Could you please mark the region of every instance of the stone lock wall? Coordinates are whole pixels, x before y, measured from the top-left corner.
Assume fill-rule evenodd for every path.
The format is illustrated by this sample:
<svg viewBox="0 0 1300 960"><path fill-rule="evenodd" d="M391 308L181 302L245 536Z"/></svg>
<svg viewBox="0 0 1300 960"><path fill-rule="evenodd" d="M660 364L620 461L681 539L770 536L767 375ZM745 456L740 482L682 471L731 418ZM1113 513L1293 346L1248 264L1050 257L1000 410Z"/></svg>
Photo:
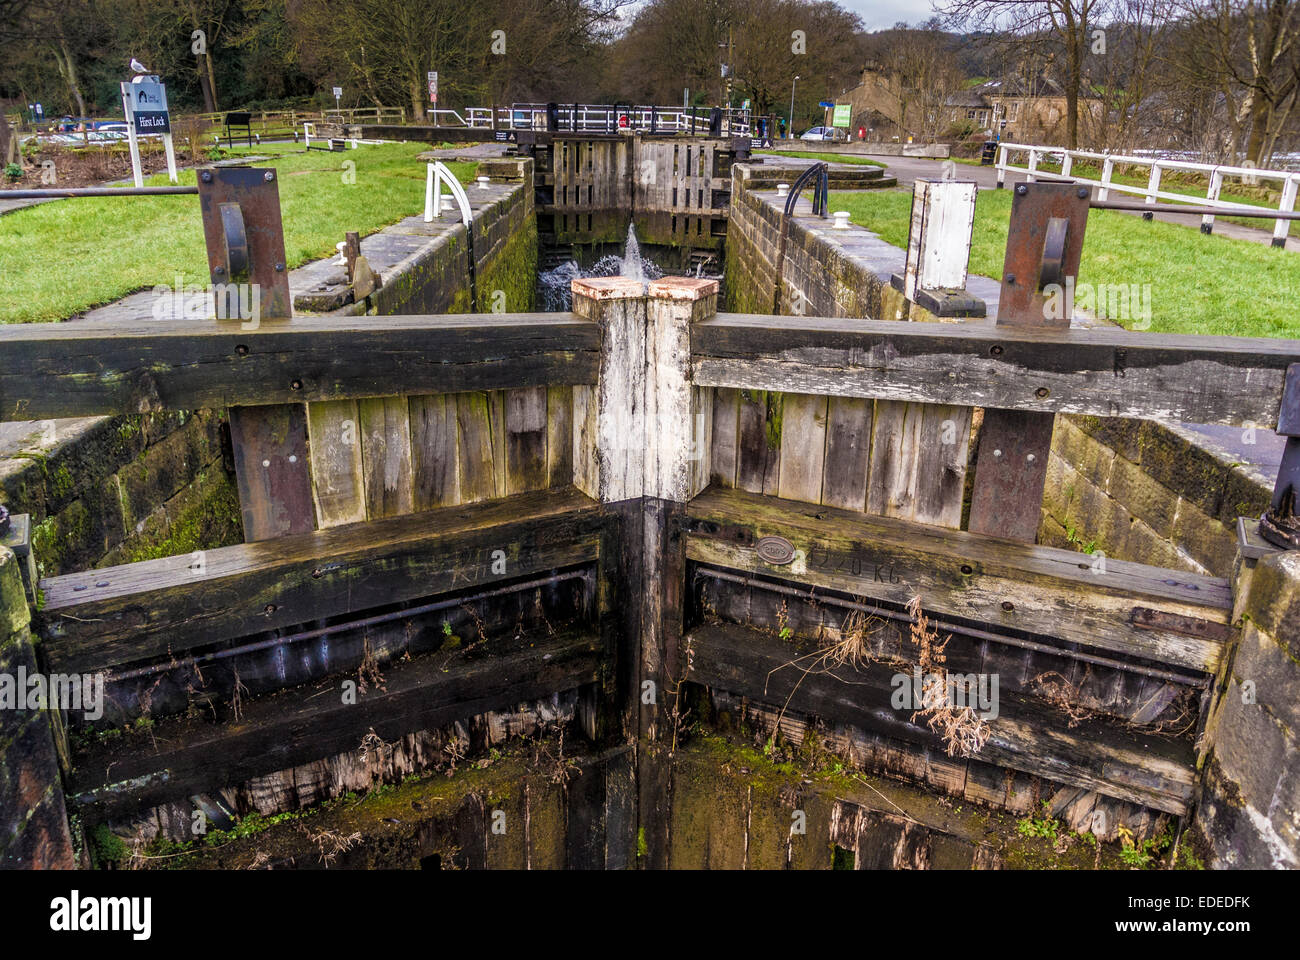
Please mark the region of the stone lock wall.
<svg viewBox="0 0 1300 960"><path fill-rule="evenodd" d="M75 865L54 738L54 715L48 710L0 697L0 813L0 869L17 869L71 867ZM15 678L38 671L30 630L30 613L19 570L19 561L11 550L0 546L0 676Z"/></svg>
<svg viewBox="0 0 1300 960"><path fill-rule="evenodd" d="M1206 439L1179 425L1113 418L1058 416L1055 423L1038 542L1073 549L1101 550L1109 557L1223 577L1231 576L1237 547L1236 519L1241 516L1259 516L1269 504L1272 484L1256 470L1212 448Z"/></svg>
<svg viewBox="0 0 1300 960"><path fill-rule="evenodd" d="M727 310L731 312L773 314L773 295L779 279L781 288L778 314L838 317L889 317L902 306L901 295L890 287L890 275L903 272L905 252L862 230L834 231L830 220L822 221L807 217L798 218L791 228L780 278L778 272L781 214L774 191L752 190L744 184L750 168L739 164L734 170L726 255Z"/></svg>
<svg viewBox="0 0 1300 960"><path fill-rule="evenodd" d="M5 448L0 451L0 501L14 514L30 514L32 529L32 546L41 577L241 542L242 528L233 479L223 460L221 432L224 410L37 421L9 426Z"/></svg>
<svg viewBox="0 0 1300 960"><path fill-rule="evenodd" d="M1201 760L1202 782L1192 838L1205 853L1206 865L1213 868L1300 868L1300 551L1277 552L1252 564L1240 560L1236 585L1237 612L1244 624L1240 642L1221 682L1203 738L1207 746Z"/></svg>

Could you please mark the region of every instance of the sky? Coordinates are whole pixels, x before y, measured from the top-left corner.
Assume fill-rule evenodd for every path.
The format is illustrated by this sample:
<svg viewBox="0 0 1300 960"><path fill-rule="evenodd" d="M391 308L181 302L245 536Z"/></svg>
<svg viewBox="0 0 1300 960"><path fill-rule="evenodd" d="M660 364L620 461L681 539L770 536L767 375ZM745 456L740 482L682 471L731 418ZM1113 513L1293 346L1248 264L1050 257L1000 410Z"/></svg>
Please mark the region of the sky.
<svg viewBox="0 0 1300 960"><path fill-rule="evenodd" d="M838 0L840 5L859 15L866 30L871 31L889 28L900 21L917 25L933 16L931 0Z"/></svg>

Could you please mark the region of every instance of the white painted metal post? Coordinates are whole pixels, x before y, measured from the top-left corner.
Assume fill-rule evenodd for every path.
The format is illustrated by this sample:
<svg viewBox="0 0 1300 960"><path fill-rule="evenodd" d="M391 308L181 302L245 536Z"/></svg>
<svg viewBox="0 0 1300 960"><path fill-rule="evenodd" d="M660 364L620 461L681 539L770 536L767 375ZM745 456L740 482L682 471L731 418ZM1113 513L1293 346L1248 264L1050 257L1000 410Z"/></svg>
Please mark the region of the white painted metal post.
<svg viewBox="0 0 1300 960"><path fill-rule="evenodd" d="M1062 177L1069 177L1072 169L1073 157L1073 153L1067 150L1063 152L1062 168L1061 173Z"/></svg>
<svg viewBox="0 0 1300 960"><path fill-rule="evenodd" d="M1300 174L1288 178L1284 184L1278 212L1293 212L1296 204L1298 188L1300 188ZM1291 220L1278 219L1275 224L1272 242L1272 247L1284 248L1290 227Z"/></svg>
<svg viewBox="0 0 1300 960"><path fill-rule="evenodd" d="M435 181L436 177L434 164L430 162L427 167L425 199L424 222L432 222L436 213L440 212L435 205Z"/></svg>
<svg viewBox="0 0 1300 960"><path fill-rule="evenodd" d="M1148 205L1153 205L1157 203L1157 194L1160 190L1161 176L1161 167L1159 163L1152 163L1145 202ZM1144 220L1152 221L1155 215L1151 212L1143 212L1142 216Z"/></svg>
<svg viewBox="0 0 1300 960"><path fill-rule="evenodd" d="M1222 170L1216 168L1211 175L1206 200L1211 205L1219 199L1223 178ZM1201 233L1208 235L1212 233L1215 218L1214 214L1207 214L1202 217L1200 228Z"/></svg>
<svg viewBox="0 0 1300 960"><path fill-rule="evenodd" d="M167 162L170 182L174 184L178 183L178 174L175 154L172 136L169 132L163 135L163 140Z"/></svg>
<svg viewBox="0 0 1300 960"><path fill-rule="evenodd" d="M1029 156L1027 168L1028 173L1026 179L1030 182L1036 182L1035 172L1037 168L1038 160L1038 152L1031 148L1029 151Z"/></svg>
<svg viewBox="0 0 1300 960"><path fill-rule="evenodd" d="M1107 157L1103 162L1101 182L1101 186L1098 192L1098 200L1103 201L1107 199L1112 178L1114 161L1111 157Z"/></svg>
<svg viewBox="0 0 1300 960"><path fill-rule="evenodd" d="M966 284L977 192L977 184L972 181L937 180L917 179L915 183L904 277L904 295L910 301L915 301L918 290L964 289Z"/></svg>
<svg viewBox="0 0 1300 960"><path fill-rule="evenodd" d="M120 86L127 126L129 149L132 165L134 186L138 188L143 187L143 179L138 137L135 127L133 103L129 82L122 82Z"/></svg>
<svg viewBox="0 0 1300 960"><path fill-rule="evenodd" d="M996 168L996 188L1000 189L1004 188L1007 169L1009 151L1007 145L1003 144L998 147L998 156Z"/></svg>

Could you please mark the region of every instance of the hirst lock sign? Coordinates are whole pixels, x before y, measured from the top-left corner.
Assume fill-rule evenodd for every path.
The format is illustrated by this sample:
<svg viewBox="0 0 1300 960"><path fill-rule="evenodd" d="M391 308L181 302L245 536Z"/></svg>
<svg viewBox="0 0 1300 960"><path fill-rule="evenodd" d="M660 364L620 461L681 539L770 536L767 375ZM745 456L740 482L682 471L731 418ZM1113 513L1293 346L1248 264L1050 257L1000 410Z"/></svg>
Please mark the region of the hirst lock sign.
<svg viewBox="0 0 1300 960"><path fill-rule="evenodd" d="M138 134L157 134L170 133L170 125L164 84L156 78L149 78L124 85L124 102L127 107L128 120L132 122Z"/></svg>

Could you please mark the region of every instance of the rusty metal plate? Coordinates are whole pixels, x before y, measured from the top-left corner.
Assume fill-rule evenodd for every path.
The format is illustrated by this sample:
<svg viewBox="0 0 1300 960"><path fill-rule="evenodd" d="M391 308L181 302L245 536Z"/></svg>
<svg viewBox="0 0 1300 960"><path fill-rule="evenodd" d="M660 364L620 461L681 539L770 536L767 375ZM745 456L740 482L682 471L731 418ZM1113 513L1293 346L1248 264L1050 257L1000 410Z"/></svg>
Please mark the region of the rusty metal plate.
<svg viewBox="0 0 1300 960"><path fill-rule="evenodd" d="M214 284L245 282L253 284L258 294L261 319L289 318L292 314L280 205L278 195L278 176L274 170L238 167L213 167L200 170L198 176L200 206L211 279ZM227 225L234 221L228 206L223 217L222 206L236 203L242 220L245 245L242 251L247 260L246 280L231 280L231 267L240 275L239 265L227 262Z"/></svg>
<svg viewBox="0 0 1300 960"><path fill-rule="evenodd" d="M1133 608L1130 613L1130 623L1137 628L1156 631L1170 632L1193 637L1223 642L1227 642L1232 637L1232 629L1230 625L1160 610L1138 606Z"/></svg>
<svg viewBox="0 0 1300 960"><path fill-rule="evenodd" d="M1048 456L1054 423L1054 415L1050 413L986 409L980 434L975 483L972 491L969 524L970 532L1031 543L1035 541L1040 518Z"/></svg>
<svg viewBox="0 0 1300 960"><path fill-rule="evenodd" d="M789 564L795 558L795 549L792 543L783 537L777 536L765 536L757 541L756 550L760 559L769 564L776 565L782 565Z"/></svg>
<svg viewBox="0 0 1300 960"><path fill-rule="evenodd" d="M1068 278L1077 278L1089 207L1088 187L1065 182L1017 183L1014 190L997 320L998 325L1067 328L1070 316L1048 317L1044 308L1046 297L1041 287L1047 283L1066 284Z"/></svg>
<svg viewBox="0 0 1300 960"><path fill-rule="evenodd" d="M307 430L305 404L275 404L262 406L232 407L229 412L232 444L235 454L236 475L246 543L292 534L311 532L316 525L307 454Z"/></svg>

